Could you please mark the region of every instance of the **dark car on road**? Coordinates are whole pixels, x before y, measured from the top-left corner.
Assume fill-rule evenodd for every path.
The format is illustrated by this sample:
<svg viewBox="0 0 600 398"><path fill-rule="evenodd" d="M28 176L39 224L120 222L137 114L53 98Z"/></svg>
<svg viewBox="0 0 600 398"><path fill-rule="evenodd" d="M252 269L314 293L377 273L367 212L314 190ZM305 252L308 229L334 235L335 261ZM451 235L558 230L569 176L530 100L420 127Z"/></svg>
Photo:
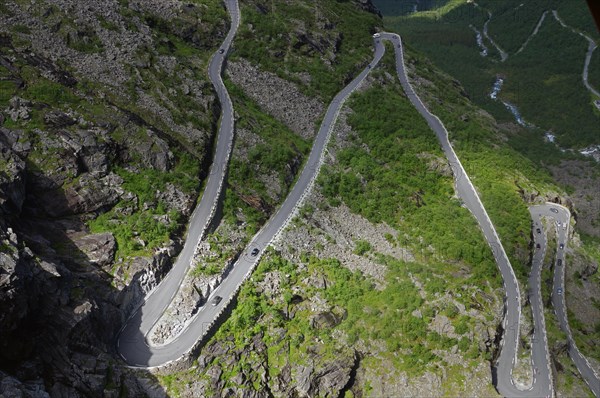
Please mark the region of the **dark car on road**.
<svg viewBox="0 0 600 398"><path fill-rule="evenodd" d="M557 266L561 266L562 264L562 259L558 259L557 262Z"/></svg>
<svg viewBox="0 0 600 398"><path fill-rule="evenodd" d="M251 253L251 257L252 256L254 257L258 255L259 251L259 249L258 248L254 248Z"/></svg>
<svg viewBox="0 0 600 398"><path fill-rule="evenodd" d="M211 303L213 306L217 306L222 300L222 297L220 296L215 296L211 302Z"/></svg>
<svg viewBox="0 0 600 398"><path fill-rule="evenodd" d="M538 249L542 248L541 247L541 246L538 242L536 245L537 250Z"/></svg>
<svg viewBox="0 0 600 398"><path fill-rule="evenodd" d="M562 288L558 288L557 290L557 294L560 295L562 295L563 291Z"/></svg>
<svg viewBox="0 0 600 398"><path fill-rule="evenodd" d="M554 213L558 213L558 210L555 208L551 208L550 211Z"/></svg>
<svg viewBox="0 0 600 398"><path fill-rule="evenodd" d="M537 228L536 231L539 235L541 233L541 229L539 228Z"/></svg>
<svg viewBox="0 0 600 398"><path fill-rule="evenodd" d="M224 53L224 49L219 49L219 54L223 54Z"/></svg>
<svg viewBox="0 0 600 398"><path fill-rule="evenodd" d="M559 246L560 250L563 250L564 249L564 245L562 242Z"/></svg>

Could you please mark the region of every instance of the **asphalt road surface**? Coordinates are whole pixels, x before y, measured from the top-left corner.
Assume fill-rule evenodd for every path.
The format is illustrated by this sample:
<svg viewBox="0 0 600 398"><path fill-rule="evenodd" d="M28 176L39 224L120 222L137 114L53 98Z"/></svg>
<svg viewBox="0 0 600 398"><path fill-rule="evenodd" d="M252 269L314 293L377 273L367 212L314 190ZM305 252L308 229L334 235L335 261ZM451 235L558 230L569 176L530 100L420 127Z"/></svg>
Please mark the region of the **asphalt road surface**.
<svg viewBox="0 0 600 398"><path fill-rule="evenodd" d="M360 84L385 53L384 40L390 41L395 48L397 73L405 93L436 134L455 176L456 189L465 206L472 212L490 246L503 278L506 295L504 329L501 352L497 362L495 378L496 388L504 396L552 396L552 382L548 364L547 348L541 298L539 293L541 258L536 254L530 282L536 288L532 290L532 307L539 316L534 316L535 338L532 354L535 372L535 382L531 390L521 391L515 387L512 378L512 369L516 360L521 304L519 287L514 272L494 227L473 185L449 142L448 134L440 119L430 113L412 89L405 71L402 43L399 35L386 33L375 39L375 52L373 61L331 101L313 144L308 160L291 192L276 213L254 237L229 274L213 292L207 301L218 294L224 299L217 305L203 305L193 319L177 337L165 345L156 346L148 344L147 335L172 301L190 265L195 247L205 231L219 196L231 147L233 132L233 107L220 76L222 65L239 23L239 10L236 0L225 0L232 19L232 27L222 47L223 53L217 51L210 63L209 73L222 105L221 121L213 166L201 202L193 213L185 245L172 270L159 286L151 292L144 303L128 321L118 338L117 345L119 353L129 365L139 367L157 367L176 360L188 353L208 331L230 302L243 282L252 272L265 249L288 223L312 186L318 173L329 137L343 103ZM575 362L581 362L580 370L597 397L598 380L573 343L569 347ZM553 297L561 325L567 329L563 297ZM554 286L564 286L564 273L556 272ZM259 255L250 255L253 249L258 249ZM566 231L561 238L566 244ZM539 210L551 212L548 207ZM586 367L592 375L586 376Z"/></svg>
<svg viewBox="0 0 600 398"><path fill-rule="evenodd" d="M381 37L392 42L396 51L396 68L402 87L415 108L420 112L436 135L453 171L455 182L456 190L464 205L469 209L476 219L482 231L484 236L491 248L496 262L503 278L506 295L505 302L504 334L501 342L502 348L495 369L494 382L499 392L505 396L548 396L551 390L550 385L543 387L539 383L539 391L524 392L516 389L512 380L512 369L516 361L517 347L519 336L519 327L521 307L521 298L519 286L512 267L493 225L475 189L449 141L448 133L440 119L429 111L417 96L409 82L405 69L402 43L400 38L397 34L384 33Z"/></svg>
<svg viewBox="0 0 600 398"><path fill-rule="evenodd" d="M584 356L579 351L574 340L568 323L566 303L565 277L566 259L566 252L568 248L568 240L570 224L570 213L568 209L557 204L547 203L548 204L532 207L530 211L539 224L539 218L544 217L552 219L557 233L557 249L554 275L553 280L552 302L555 313L561 329L567 336L568 348L569 355L573 361L585 382L586 382L596 397L600 397L600 379ZM564 245L563 249L560 249L560 244ZM535 230L533 234L538 234Z"/></svg>
<svg viewBox="0 0 600 398"><path fill-rule="evenodd" d="M276 213L254 237L246 250L234 265L230 273L212 293L207 301L210 302L214 296L220 296L224 299L217 305L208 304L201 307L192 320L177 337L165 345L155 346L148 343L147 336L153 326L162 315L172 300L188 268L197 240L190 241L193 233L189 233L184 249L180 255L174 268L160 285L149 295L144 304L129 320L119 336L117 344L120 355L130 366L141 367L158 367L179 359L191 350L208 331L232 299L244 280L249 276L258 262L262 253L296 212L302 200L312 185L322 162L322 157L331 131L344 102L366 77L373 66L379 62L384 52L383 46L377 46L373 61L333 99L327 110L304 168L292 190ZM225 104L222 118L220 135L228 132L227 126L232 124L232 111L230 102ZM195 212L190 229L194 228L195 223L201 224L200 212ZM220 71L220 67L211 64L211 73ZM253 257L250 253L255 248L259 250L259 255ZM230 0L228 4L230 12L234 9L232 5L236 2ZM208 196L208 185L202 200ZM217 84L217 90L226 90ZM223 47L228 48L230 40ZM210 195L218 196L218 191ZM228 39L234 36L231 31ZM219 142L226 141L219 137ZM215 155L215 163L219 155Z"/></svg>
<svg viewBox="0 0 600 398"><path fill-rule="evenodd" d="M158 350L155 354L146 344L146 335L160 318L177 292L191 264L195 249L198 243L202 238L211 220L214 210L219 198L226 171L233 140L234 128L233 106L221 77L224 60L230 47L238 27L240 15L237 0L226 0L225 2L232 21L230 30L219 51L214 54L209 65L209 76L216 90L222 109L221 119L212 167L200 202L192 214L184 246L172 269L156 288L152 290L143 303L126 323L117 340L117 351L128 364L134 366L152 366L160 364L166 360L174 359L164 350ZM173 346L183 346L181 341L176 340ZM215 309L209 307L208 312Z"/></svg>

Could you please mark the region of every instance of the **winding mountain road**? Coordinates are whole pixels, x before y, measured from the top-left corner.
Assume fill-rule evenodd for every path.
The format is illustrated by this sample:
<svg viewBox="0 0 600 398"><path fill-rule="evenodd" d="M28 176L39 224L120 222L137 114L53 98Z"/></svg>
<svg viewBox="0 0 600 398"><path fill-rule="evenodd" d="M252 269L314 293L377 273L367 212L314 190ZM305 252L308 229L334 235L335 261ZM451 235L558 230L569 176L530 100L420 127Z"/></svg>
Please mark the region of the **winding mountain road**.
<svg viewBox="0 0 600 398"><path fill-rule="evenodd" d="M203 305L192 320L177 337L166 344L158 346L149 344L147 337L153 326L160 318L172 300L191 262L194 249L202 233L198 232L203 221L201 217L209 217L211 208L199 210L206 198L206 203L214 203L218 198L219 190L209 190L208 186L225 172L225 168L212 172L201 202L195 211L190 224L190 230L184 248L173 269L161 284L147 297L145 302L128 321L118 337L117 346L119 354L132 367L157 367L165 365L180 358L190 352L202 338L206 335L234 297L243 282L253 271L266 247L272 242L298 211L300 205L314 183L323 160L324 150L343 103L368 75L372 66L376 65L384 54L384 46L377 46L373 61L333 99L327 110L304 168L290 193L276 213L253 238L247 249L234 264L230 273L212 293L208 300L217 295L224 299L216 305ZM223 105L223 112L218 140L219 143L228 141L233 132L233 108L220 77L223 54L217 53L211 63L209 72ZM239 21L239 12L236 0L228 0L227 5L233 19L232 28L222 48L228 49ZM213 165L223 164L227 151L218 146ZM260 254L255 257L250 253L257 248ZM219 72L218 79L214 74Z"/></svg>
<svg viewBox="0 0 600 398"><path fill-rule="evenodd" d="M128 364L134 366L146 366L160 364L163 358L167 361L175 358L159 349L154 356L145 341L148 333L168 307L179 288L191 264L197 244L203 237L213 217L221 192L233 143L234 125L233 105L221 77L221 73L226 56L238 28L240 19L240 14L237 0L224 0L231 18L231 27L219 51L214 54L210 61L209 68L209 76L214 86L221 104L222 112L213 161L205 188L201 199L191 216L184 246L173 267L159 285L152 290L141 305L126 322L117 339L117 351ZM175 340L174 345L182 346L182 342Z"/></svg>
<svg viewBox="0 0 600 398"><path fill-rule="evenodd" d="M210 221L222 188L233 138L233 107L220 75L223 64L240 20L237 0L225 0L233 24L221 48L211 59L209 73L223 107L213 166L202 199L192 215L186 243L171 272L148 296L140 307L127 322L117 339L117 350L126 363L134 367L159 367L175 361L188 353L203 339L234 298L242 283L250 276L264 251L278 236L296 214L304 199L310 191L321 167L325 150L342 105L385 54L384 40L392 43L395 50L397 76L409 100L425 119L430 127L434 131L454 173L456 190L465 205L475 217L490 247L503 278L506 295L503 342L495 371L496 387L503 396L536 397L553 395L552 379L549 364L540 283L541 266L545 249L545 238L539 242L544 245L544 249L534 256L534 265L530 281L532 289L530 300L534 312L535 342L532 349L532 360L535 368L533 388L525 391L516 388L511 374L517 358L517 345L519 340L519 324L521 315L521 291L512 267L496 231L473 185L450 143L447 131L439 118L431 113L416 94L409 81L404 64L403 48L400 35L383 32L375 37L375 53L371 63L341 91L335 97L327 109L307 161L296 183L279 209L253 238L243 254L237 260L231 271L218 287L212 293L207 302L217 295L224 299L215 305L203 305L194 317L177 337L163 345L150 345L147 335L169 306L190 266L196 245L202 238ZM558 315L562 311L565 327L568 330L563 299L553 297ZM532 209L532 216L551 211L549 206ZM573 357L581 357L570 337L570 353ZM564 285L564 273L554 283ZM590 375L590 386L594 391L594 382ZM254 250L258 250L258 255L251 255ZM565 235L560 238L565 242Z"/></svg>
<svg viewBox="0 0 600 398"><path fill-rule="evenodd" d="M560 17L557 10L553 10L553 16L559 23L562 27L567 29L574 33L579 35L588 41L588 50L586 54L586 58L584 64L584 68L582 74L582 78L584 85L588 90L589 92L598 97L600 97L600 92L594 88L590 85L588 80L589 74L589 67L593 53L596 50L597 46L596 42L589 36L565 24L563 20Z"/></svg>
<svg viewBox="0 0 600 398"><path fill-rule="evenodd" d="M554 220L553 224L556 229L557 243L557 251L555 261L552 296L552 303L560 328L567 335L568 351L569 355L573 361L584 380L588 385L596 397L600 397L600 379L587 360L578 349L574 340L569 326L566 306L565 271L567 264L566 252L568 245L568 240L570 224L570 213L568 209L562 206L548 202L547 204L529 208L535 223L541 228L541 217L546 217ZM545 250L545 237L543 237L543 250ZM564 245L561 250L560 244Z"/></svg>
<svg viewBox="0 0 600 398"><path fill-rule="evenodd" d="M488 243L492 249L494 257L502 275L506 294L505 303L504 333L502 340L502 348L496 366L495 384L499 392L505 396L532 397L544 397L552 394L552 381L546 351L543 345L535 345L533 359L534 365L538 370L536 374L536 381L530 390L524 391L517 388L514 384L512 376L512 369L516 363L521 311L521 296L518 282L512 267L495 229L476 191L453 148L449 141L448 133L440 119L428 110L413 90L406 73L401 38L395 34L386 33L381 37L393 42L396 53L396 63L397 73L404 90L411 102L426 120L430 128L434 131L451 166L455 179L456 190L465 205L475 217ZM540 339L544 339L545 327L538 330Z"/></svg>

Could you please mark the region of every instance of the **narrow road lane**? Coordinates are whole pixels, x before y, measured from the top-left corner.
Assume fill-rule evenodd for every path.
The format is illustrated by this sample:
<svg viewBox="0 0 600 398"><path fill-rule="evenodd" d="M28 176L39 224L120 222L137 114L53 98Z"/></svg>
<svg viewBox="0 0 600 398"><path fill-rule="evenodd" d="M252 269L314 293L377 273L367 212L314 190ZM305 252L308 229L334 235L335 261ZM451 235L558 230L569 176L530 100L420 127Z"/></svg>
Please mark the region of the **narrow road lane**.
<svg viewBox="0 0 600 398"><path fill-rule="evenodd" d="M197 240L192 243L189 255L180 255L176 264L182 263L181 268L174 269L157 289L150 294L145 303L130 319L120 334L117 345L120 355L130 365L136 367L158 367L177 360L191 351L213 327L215 323L234 298L243 281L250 276L264 251L295 215L313 184L321 166L325 149L340 110L345 101L362 82L384 54L384 47L380 45L376 47L373 61L361 73L336 95L327 110L306 163L295 185L279 209L254 237L246 250L234 264L230 273L213 292L207 301L218 294L224 299L217 305L203 305L192 320L177 337L165 345L153 346L148 343L147 336L155 323L162 315L176 293L188 267L183 261L190 262ZM232 123L233 110L226 91L219 77L218 92L224 96L225 102L218 141L222 140L222 134L229 134L229 127ZM228 8L233 18L240 18L235 0L228 0ZM234 23L223 48L228 48L233 37ZM210 73L220 71L220 66L211 63ZM257 248L260 254L254 256L250 253ZM217 63L222 61L218 54L213 61ZM216 174L211 173L209 184ZM214 166L219 164L216 154ZM195 212L194 218L201 212ZM189 234L186 246L191 238Z"/></svg>
<svg viewBox="0 0 600 398"><path fill-rule="evenodd" d="M533 397L548 396L552 394L552 386L545 355L533 358L534 365L538 370L536 382L530 390L522 391L515 387L512 376L512 370L516 362L520 323L521 309L521 296L518 282L512 267L495 229L476 191L453 148L449 140L448 133L440 119L428 110L414 91L410 83L405 69L403 49L401 39L397 34L385 33L381 37L392 42L396 53L396 67L399 78L405 92L415 108L420 112L436 135L453 171L455 178L456 191L465 205L475 217L492 251L503 278L506 295L505 305L504 331L501 343L502 347L496 366L496 389L505 396Z"/></svg>
<svg viewBox="0 0 600 398"><path fill-rule="evenodd" d="M204 235L214 214L221 192L233 143L234 127L233 105L221 77L221 73L225 59L239 25L240 15L237 0L226 0L225 3L231 18L231 27L219 51L214 54L210 61L209 68L209 76L214 86L220 102L222 110L214 157L206 185L201 199L191 216L184 246L172 269L156 288L152 290L141 305L133 314L124 326L117 340L117 351L128 364L135 366L148 366L150 353L142 347L145 343L146 336L153 326L161 317L177 292L190 266L197 245Z"/></svg>
<svg viewBox="0 0 600 398"><path fill-rule="evenodd" d="M568 242L570 223L570 213L568 209L562 206L552 203L548 203L544 205L532 207L532 214L538 214L538 217L547 217L553 220L554 228L556 228L557 244L557 250L554 267L554 271L552 297L552 304L561 330L567 335L568 349L569 356L570 356L584 380L588 385L596 397L600 397L600 379L587 360L581 353L577 347L572 335L568 320L566 302L565 270L567 266L567 261L566 252L568 248ZM560 247L561 243L563 246L562 250Z"/></svg>

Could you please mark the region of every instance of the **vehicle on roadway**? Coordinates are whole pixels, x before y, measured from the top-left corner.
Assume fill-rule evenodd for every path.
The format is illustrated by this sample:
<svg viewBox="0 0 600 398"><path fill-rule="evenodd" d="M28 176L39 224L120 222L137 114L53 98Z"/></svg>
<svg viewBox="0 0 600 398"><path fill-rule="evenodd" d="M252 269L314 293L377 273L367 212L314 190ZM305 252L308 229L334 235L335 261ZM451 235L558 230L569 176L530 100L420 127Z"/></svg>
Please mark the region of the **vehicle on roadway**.
<svg viewBox="0 0 600 398"><path fill-rule="evenodd" d="M222 300L222 297L220 296L215 296L211 302L211 303L213 306L217 306Z"/></svg>
<svg viewBox="0 0 600 398"><path fill-rule="evenodd" d="M542 248L541 247L541 246L538 242L536 245L537 250L538 249Z"/></svg>
<svg viewBox="0 0 600 398"><path fill-rule="evenodd" d="M562 288L558 288L557 290L557 294L560 295L562 295L563 290Z"/></svg>
<svg viewBox="0 0 600 398"><path fill-rule="evenodd" d="M555 208L550 208L550 211L554 213L558 213L558 210Z"/></svg>
<svg viewBox="0 0 600 398"><path fill-rule="evenodd" d="M559 247L561 251L562 250L564 249L564 243L560 243Z"/></svg>
<svg viewBox="0 0 600 398"><path fill-rule="evenodd" d="M562 259L558 259L557 262L557 266L561 266L562 264Z"/></svg>
<svg viewBox="0 0 600 398"><path fill-rule="evenodd" d="M258 255L259 251L259 249L258 248L254 248L251 253L251 257L252 256L254 257Z"/></svg>
<svg viewBox="0 0 600 398"><path fill-rule="evenodd" d="M380 33L375 33L374 35L373 33L373 38L380 38L381 34L380 36Z"/></svg>
<svg viewBox="0 0 600 398"><path fill-rule="evenodd" d="M220 53L218 54L223 54L224 53L224 49L220 49L218 52Z"/></svg>
<svg viewBox="0 0 600 398"><path fill-rule="evenodd" d="M567 222L563 223L562 227L563 225L563 230L566 230L567 226L567 223L565 223Z"/></svg>
<svg viewBox="0 0 600 398"><path fill-rule="evenodd" d="M537 228L536 231L539 235L541 233L541 229L539 228Z"/></svg>

